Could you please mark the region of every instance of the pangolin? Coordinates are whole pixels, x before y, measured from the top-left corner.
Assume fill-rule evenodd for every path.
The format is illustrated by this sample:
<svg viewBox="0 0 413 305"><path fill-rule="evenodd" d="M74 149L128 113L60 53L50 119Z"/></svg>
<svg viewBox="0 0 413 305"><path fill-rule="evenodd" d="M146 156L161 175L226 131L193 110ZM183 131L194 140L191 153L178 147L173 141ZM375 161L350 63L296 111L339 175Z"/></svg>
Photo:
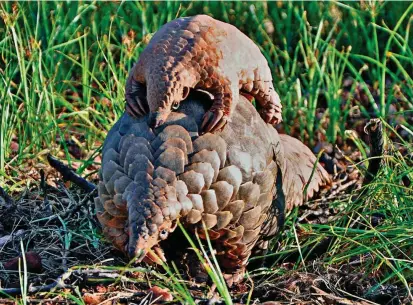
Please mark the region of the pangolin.
<svg viewBox="0 0 413 305"><path fill-rule="evenodd" d="M95 201L97 216L103 228L104 235L119 249L140 261L149 257L148 250L153 249L160 257L164 256L158 242L166 239L175 228L178 220L190 231L197 230L204 238L203 222L217 252L217 256L229 284L241 280L252 250L259 253L267 248L269 239L277 233L285 212L302 203L322 186L330 184L330 177L319 164L312 175L316 159L309 149L299 141L286 135L279 135L274 127L265 123L251 104L245 97L241 97L233 114L234 118L221 132L200 134L200 128L204 116L212 103L205 92L197 92L167 117L164 124L155 129L151 127L149 115L134 117L125 112L108 134L104 143L98 195ZM303 194L304 187L308 184L306 198Z"/></svg>
<svg viewBox="0 0 413 305"><path fill-rule="evenodd" d="M133 116L138 117L150 112L152 113L152 124L156 127L166 121L169 114L178 107L181 101L185 99L192 88L208 91L212 95L214 103L205 116L201 127L204 132L212 132L221 128L233 117L233 113L239 98L239 93L256 99L260 114L266 123L277 124L282 120L281 113L282 106L278 95L273 86L271 71L265 58L253 41L235 27L229 24L214 19L206 15L196 15L198 16L180 18L167 23L157 31L141 54L138 61L129 73L126 89L127 112Z"/></svg>

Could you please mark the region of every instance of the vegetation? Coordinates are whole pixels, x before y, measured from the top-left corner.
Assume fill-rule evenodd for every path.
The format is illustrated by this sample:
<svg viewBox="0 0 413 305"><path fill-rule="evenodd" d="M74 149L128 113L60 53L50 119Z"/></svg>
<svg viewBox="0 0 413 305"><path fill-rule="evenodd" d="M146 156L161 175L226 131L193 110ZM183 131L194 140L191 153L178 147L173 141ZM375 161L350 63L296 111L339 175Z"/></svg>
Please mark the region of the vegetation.
<svg viewBox="0 0 413 305"><path fill-rule="evenodd" d="M362 197L346 196L330 200L331 207L340 207L339 217L326 224L298 224L299 210L294 211L287 219L286 230L278 241L274 241L274 253L269 255L274 265L249 272L257 280L256 290L295 272L322 270L340 270L348 267L348 272L360 275L359 282L372 279L359 296L367 298L379 290L394 285L401 299L413 301L411 293L413 264L412 253L413 194L411 186L413 179L413 148L413 4L408 2L366 1L354 2L160 2L0 2L0 185L12 193L20 192L33 184L38 185L40 169L46 169L46 156L49 151L77 168L78 173L93 179L99 166L99 150L107 132L124 111L124 91L127 74L154 32L163 24L177 17L204 13L235 25L258 44L272 68L276 90L282 96L284 123L280 129L299 138L312 147L325 143L337 144L347 157L348 163L355 160L349 155L358 150L363 158L367 158L368 146L363 139L362 128L367 120L373 117L381 118L385 127L387 152L382 169L376 179L362 190ZM176 276L172 282L164 281L178 300L194 302L174 268L167 271ZM217 266L210 261L219 292L227 303L231 302ZM328 240L325 253L320 253L315 262L312 255L320 242ZM329 289L344 297L352 297L337 286ZM289 268L280 267L290 256ZM94 228L86 234L97 236ZM373 226L372 218L380 220ZM366 164L356 163L356 168ZM263 273L265 281L259 278Z"/></svg>

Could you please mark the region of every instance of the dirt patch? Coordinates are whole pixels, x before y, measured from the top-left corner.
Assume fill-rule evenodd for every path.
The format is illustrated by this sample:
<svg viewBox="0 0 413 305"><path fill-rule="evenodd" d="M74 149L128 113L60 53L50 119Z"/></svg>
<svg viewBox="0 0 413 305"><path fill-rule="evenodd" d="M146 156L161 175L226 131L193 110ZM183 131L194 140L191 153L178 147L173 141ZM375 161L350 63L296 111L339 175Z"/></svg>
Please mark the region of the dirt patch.
<svg viewBox="0 0 413 305"><path fill-rule="evenodd" d="M68 295L74 295L89 304L108 304L115 301L121 304L143 302L152 303L174 299L174 303L179 304L174 291L158 287L165 283L165 275L163 269L144 266L130 266L126 269L121 269L129 263L126 258L101 239L100 228L94 214L94 207L90 198L94 196L75 189L67 189L63 183L56 181L57 187L46 185L28 190L13 201L3 199L0 206L2 214L0 240L2 240L0 262L0 278L1 288L13 295L17 295L21 285L18 260L25 253L29 287L30 303L47 302L51 304L70 302ZM342 266L331 266L327 269L316 259L307 262L305 270L295 270L288 259L274 268L265 267L258 269L250 270L251 279L231 290L234 302L245 304L250 297L256 304L270 301L274 304L370 304L367 300L381 304L402 304L401 288L394 286L380 286L377 280L357 271L356 263ZM212 283L208 278L197 280L191 276L190 270L196 263L190 254L177 261L177 266L190 293L201 304L221 304L222 300L216 297L211 287ZM8 301L4 298L0 303Z"/></svg>

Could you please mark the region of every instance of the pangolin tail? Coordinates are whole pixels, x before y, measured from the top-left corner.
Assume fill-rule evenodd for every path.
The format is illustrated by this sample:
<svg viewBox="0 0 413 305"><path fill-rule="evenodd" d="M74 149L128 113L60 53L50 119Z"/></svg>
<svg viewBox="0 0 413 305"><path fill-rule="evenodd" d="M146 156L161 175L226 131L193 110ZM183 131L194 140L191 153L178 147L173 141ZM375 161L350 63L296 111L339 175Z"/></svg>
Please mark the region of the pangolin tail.
<svg viewBox="0 0 413 305"><path fill-rule="evenodd" d="M279 135L284 149L284 166L282 170L283 179L282 186L285 197L285 210L290 211L293 207L302 205L303 202L311 198L322 188L330 186L332 181L330 176L317 160L317 159L308 147L298 140L288 135Z"/></svg>

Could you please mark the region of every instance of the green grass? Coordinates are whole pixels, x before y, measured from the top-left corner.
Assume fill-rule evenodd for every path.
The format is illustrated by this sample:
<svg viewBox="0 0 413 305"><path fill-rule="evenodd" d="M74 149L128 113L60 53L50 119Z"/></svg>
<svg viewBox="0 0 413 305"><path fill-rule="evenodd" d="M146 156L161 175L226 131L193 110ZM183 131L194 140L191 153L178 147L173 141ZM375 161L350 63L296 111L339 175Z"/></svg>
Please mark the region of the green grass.
<svg viewBox="0 0 413 305"><path fill-rule="evenodd" d="M357 2L210 2L206 5L201 2L92 2L0 2L0 185L12 190L22 190L34 180L28 172L46 163L45 156L49 151L70 162L80 162L79 173L88 174L107 132L124 110L124 90L127 73L154 32L163 24L177 17L205 13L235 25L259 45L273 72L275 86L282 99L284 107L284 128L287 133L294 133L311 146L316 144L320 136L329 143L341 143L349 137L348 118L353 111L358 110L364 118L379 117L388 122L386 133L395 135L396 122L410 136L409 140L395 136L388 143L391 152L379 177L366 188L366 198L354 205L347 206L343 216L330 225L299 225L296 232L291 229L296 219L296 210L288 219L280 250L275 254L278 263L299 247L302 255L295 264L294 269L305 268L306 258L316 244L325 237L332 237L328 255L321 257L323 266L343 265L358 256L366 260L358 269L368 275L375 274L381 283L396 283L408 288L412 281L412 221L413 198L412 191L400 183L404 175L413 178L413 166L396 149L401 146L412 154L413 120L413 4L408 2L369 1ZM66 142L59 143L58 139L80 141L87 155L82 160L75 160L70 154ZM370 225L369 216L378 212L386 215L385 221L375 228ZM223 298L228 299L215 265L211 262ZM183 297L187 292L178 279L175 283ZM365 89L365 101L361 102L356 96L361 89ZM363 152L367 148L363 142L356 143ZM345 88L343 83L348 79L355 80ZM12 151L13 143L18 143L17 152ZM349 99L341 98L345 90ZM319 108L326 109L320 117Z"/></svg>
<svg viewBox="0 0 413 305"><path fill-rule="evenodd" d="M23 3L3 2L0 6L1 17L0 24L0 75L1 123L0 184L11 178L19 180L22 164L44 162L45 150L62 151L70 163L71 157L65 144L59 146L55 137L70 139L84 135L86 151L93 151L102 142L107 131L124 110L124 86L127 73L152 34L164 23L176 17L204 13L234 24L259 44L273 71L276 88L282 98L285 122L298 121L301 138L312 145L317 132L323 133L331 143L344 136L345 122L350 110L350 103L342 106L340 101L343 79L350 77L365 87L368 83L381 92L377 102L368 90L366 94L374 112L366 111L366 105L358 105L363 115L386 117L396 96L404 102L402 118L413 114L412 45L411 28L413 7L410 3L382 2L363 2L365 3L269 2L210 2L207 7L197 2L161 2L156 4L148 2L67 2ZM11 144L13 136L19 144L18 153L11 158ZM320 106L327 109L322 120L317 119L316 111ZM80 172L91 163L93 159L87 159ZM354 95L355 85L350 88L350 97ZM286 132L290 131L290 124L285 124ZM322 125L328 119L328 128Z"/></svg>
<svg viewBox="0 0 413 305"><path fill-rule="evenodd" d="M326 224L298 224L301 238L297 241L295 231L291 229L296 222L297 215L293 212L290 216L286 225L287 231L283 233L281 250L273 254L277 258L275 266L290 253L296 252L298 247L303 255L295 262L295 269L305 269L305 263L312 261L307 259L318 243L327 238L331 238L328 251L320 257L320 263L324 268L341 266L345 266L353 261L362 261L352 272L359 272L365 274L366 279L374 275L378 280L377 286L371 288L372 292L381 284L399 283L403 285L411 299L410 286L413 281L413 258L412 254L413 246L412 234L413 214L413 192L411 188L403 185L402 180L406 175L413 176L412 164L407 162L390 146L391 153L385 159L385 164L375 180L364 188L362 194L358 200L353 201L350 197L343 201L330 202L331 206L344 205L345 209L339 218L332 223ZM373 226L370 219L380 213L383 217L379 225Z"/></svg>

